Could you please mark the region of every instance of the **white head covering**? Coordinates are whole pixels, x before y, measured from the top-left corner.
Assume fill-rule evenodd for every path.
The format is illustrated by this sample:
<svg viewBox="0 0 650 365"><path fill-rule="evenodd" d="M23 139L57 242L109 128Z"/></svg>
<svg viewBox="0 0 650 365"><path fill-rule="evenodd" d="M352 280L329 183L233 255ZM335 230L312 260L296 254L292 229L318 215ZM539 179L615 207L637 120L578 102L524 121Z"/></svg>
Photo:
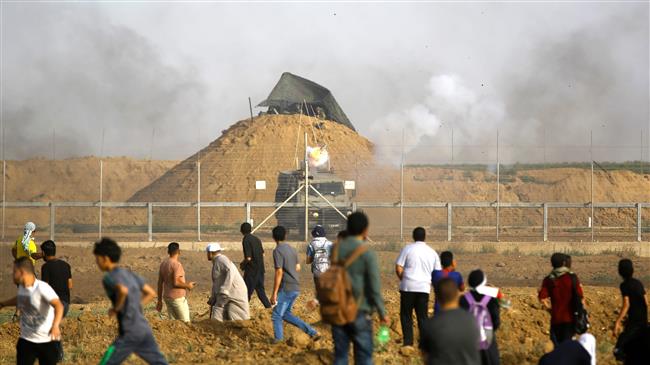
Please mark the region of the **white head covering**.
<svg viewBox="0 0 650 365"><path fill-rule="evenodd" d="M585 349L589 354L591 358L591 365L596 365L596 341L595 337L591 334L587 333L580 335L578 341Z"/></svg>
<svg viewBox="0 0 650 365"><path fill-rule="evenodd" d="M24 227L24 232L23 237L21 242L22 244L23 249L25 252L29 252L29 244L32 237L32 232L36 230L36 225L32 222L27 222Z"/></svg>
<svg viewBox="0 0 650 365"><path fill-rule="evenodd" d="M220 244L215 242L216 243L209 243L206 247L206 251L209 252L218 252L223 251L222 246L221 248Z"/></svg>
<svg viewBox="0 0 650 365"><path fill-rule="evenodd" d="M479 285L474 288L479 294L486 295L495 298L497 298L499 290L499 288L493 287L487 285L487 275L483 272L484 277L483 281Z"/></svg>

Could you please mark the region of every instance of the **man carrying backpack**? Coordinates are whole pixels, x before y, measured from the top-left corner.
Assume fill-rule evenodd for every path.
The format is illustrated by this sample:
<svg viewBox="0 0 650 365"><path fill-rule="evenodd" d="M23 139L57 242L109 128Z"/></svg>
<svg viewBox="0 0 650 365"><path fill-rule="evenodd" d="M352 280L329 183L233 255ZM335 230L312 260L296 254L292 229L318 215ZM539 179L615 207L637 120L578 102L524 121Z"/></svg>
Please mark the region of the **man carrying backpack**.
<svg viewBox="0 0 650 365"><path fill-rule="evenodd" d="M307 264L311 264L311 269L315 283L317 281L318 277L328 269L330 265L330 253L331 255L332 242L327 239L325 230L321 225L316 225L311 232L313 238L307 247Z"/></svg>
<svg viewBox="0 0 650 365"><path fill-rule="evenodd" d="M543 281L538 297L542 304L551 313L551 318L550 337L555 346L565 341L570 340L576 333L576 306L582 304L583 292L582 287L577 277L567 265L567 258L565 254L559 253L554 253L551 257L552 271Z"/></svg>
<svg viewBox="0 0 650 365"><path fill-rule="evenodd" d="M372 314L376 309L381 319L381 323L388 324L389 319L386 313L380 287L380 277L378 261L375 253L367 247L364 242L368 235L368 219L366 215L360 212L355 212L348 217L347 226L349 237L333 247L331 268L319 277L317 288L323 321L332 325L332 334L334 345L334 365L347 365L350 342L354 343L354 364L359 365L372 364L373 345L372 322Z"/></svg>
<svg viewBox="0 0 650 365"><path fill-rule="evenodd" d="M323 273L330 267L330 260L331 250L333 243L326 238L326 230L321 226L316 224L311 233L313 238L307 247L307 252L306 263L311 265L311 269L313 277L314 283L316 286L319 277ZM308 306L311 310L319 305L318 299L314 299L308 303Z"/></svg>
<svg viewBox="0 0 650 365"><path fill-rule="evenodd" d="M485 286L487 282L484 273L480 270L473 270L468 277L468 283L470 290L460 297L460 307L468 311L473 315L476 320L479 331L480 339L479 346L481 361L481 365L499 365L500 361L496 337L496 332L500 325L500 306L497 298L479 293L481 287Z"/></svg>

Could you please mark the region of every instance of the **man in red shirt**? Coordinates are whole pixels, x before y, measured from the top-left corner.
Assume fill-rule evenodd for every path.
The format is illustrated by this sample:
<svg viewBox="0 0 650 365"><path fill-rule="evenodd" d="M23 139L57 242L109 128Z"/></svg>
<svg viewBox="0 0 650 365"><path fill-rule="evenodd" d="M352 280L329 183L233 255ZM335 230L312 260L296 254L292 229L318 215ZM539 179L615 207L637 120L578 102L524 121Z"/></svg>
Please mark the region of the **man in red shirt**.
<svg viewBox="0 0 650 365"><path fill-rule="evenodd" d="M567 255L560 253L554 253L551 257L551 262L553 269L549 275L544 279L538 297L543 305L551 314L551 320L550 335L551 339L556 346L561 343L572 338L575 334L574 326L575 322L573 299L574 292L573 283L575 277L575 291L582 301L583 293L581 285L577 277L567 265Z"/></svg>

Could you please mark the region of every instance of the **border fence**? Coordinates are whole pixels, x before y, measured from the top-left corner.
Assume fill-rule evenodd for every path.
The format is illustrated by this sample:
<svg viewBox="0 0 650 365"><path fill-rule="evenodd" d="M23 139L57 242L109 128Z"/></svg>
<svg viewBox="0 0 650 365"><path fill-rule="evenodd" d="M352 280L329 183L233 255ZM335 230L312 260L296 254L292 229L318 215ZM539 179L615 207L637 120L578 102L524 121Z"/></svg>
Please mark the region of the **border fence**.
<svg viewBox="0 0 650 365"><path fill-rule="evenodd" d="M379 241L408 240L412 229L419 224L410 216L417 215L421 221L431 221L422 225L428 228L430 239L438 241L598 241L642 241L650 236L650 203L561 203L555 202L539 203L446 202L398 203L356 202L351 206L337 205L340 210L365 211L373 221L381 221L382 217L397 218L400 225L373 225L373 238ZM237 240L239 236L238 229L241 222L260 222L279 203L259 202L5 202L4 207L6 214L10 215L13 209L48 210L48 223L39 225L39 231L46 233L48 238L72 241L92 240L108 234L121 240L136 241L183 240L195 241L210 240ZM549 224L549 218L555 210L589 211L593 209L597 218L599 210L632 210L635 216L634 224L627 226L610 226L590 224L583 226L553 226ZM454 224L455 213L468 209L491 211L495 218L495 226ZM155 212L164 215L164 209L184 209L188 214L191 210L197 218L195 226L179 224L175 225L157 224ZM138 212L143 217L142 224L124 225L103 224L103 216L106 210ZM496 215L508 216L509 210L516 211L527 210L541 212L540 225L518 225L505 222ZM97 223L57 224L58 212L70 209L85 209L89 216L94 215ZM305 209L303 203L288 203L284 207ZM310 206L328 208L326 202L311 202ZM213 219L210 214L213 209L222 210L221 214ZM267 237L270 227L260 229L260 234ZM20 227L11 227L13 232ZM3 224L3 234L7 238Z"/></svg>

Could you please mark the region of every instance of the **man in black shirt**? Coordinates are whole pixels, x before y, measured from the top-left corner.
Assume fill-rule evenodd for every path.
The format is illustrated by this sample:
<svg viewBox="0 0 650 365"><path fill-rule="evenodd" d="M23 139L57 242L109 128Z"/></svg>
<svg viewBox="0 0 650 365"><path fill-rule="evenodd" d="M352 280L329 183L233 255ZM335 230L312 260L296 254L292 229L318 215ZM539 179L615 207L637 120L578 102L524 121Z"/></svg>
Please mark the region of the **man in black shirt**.
<svg viewBox="0 0 650 365"><path fill-rule="evenodd" d="M642 283L633 277L634 270L632 261L628 259L623 259L619 261L618 268L619 275L623 278L620 288L622 300L622 306L614 327L614 336L618 336L616 347L614 351L616 358L620 360L624 360L626 364L643 364L647 360L645 356L646 347L648 333L648 310L645 290ZM623 328L623 320L627 317Z"/></svg>
<svg viewBox="0 0 650 365"><path fill-rule="evenodd" d="M63 317L67 315L70 303L70 291L72 288L72 278L70 265L66 262L56 257L56 246L53 240L47 240L41 244L42 255L45 262L42 267L41 272L42 280L50 285L58 296L64 308ZM61 340L56 343L59 361L63 361L64 353Z"/></svg>
<svg viewBox="0 0 650 365"><path fill-rule="evenodd" d="M57 258L56 255L56 244L51 240L47 240L41 244L41 250L42 250L45 263L42 267L41 271L42 275L42 280L50 285L59 297L60 300L64 306L64 318L67 314L69 309L70 299L70 291L72 287L72 278L70 265L66 262Z"/></svg>
<svg viewBox="0 0 650 365"><path fill-rule="evenodd" d="M243 248L244 258L239 267L244 271L243 277L247 287L249 302L252 296L254 290L265 308L271 308L272 306L265 292L264 285L264 253L261 240L252 234L252 226L248 222L241 224L240 231L243 236L242 244Z"/></svg>
<svg viewBox="0 0 650 365"><path fill-rule="evenodd" d="M459 292L456 284L452 278L445 278L438 282L435 293L441 306L441 313L430 319L427 319L422 328L420 347L426 364L481 365L478 346L479 342L479 336L478 327L473 316L459 307Z"/></svg>

